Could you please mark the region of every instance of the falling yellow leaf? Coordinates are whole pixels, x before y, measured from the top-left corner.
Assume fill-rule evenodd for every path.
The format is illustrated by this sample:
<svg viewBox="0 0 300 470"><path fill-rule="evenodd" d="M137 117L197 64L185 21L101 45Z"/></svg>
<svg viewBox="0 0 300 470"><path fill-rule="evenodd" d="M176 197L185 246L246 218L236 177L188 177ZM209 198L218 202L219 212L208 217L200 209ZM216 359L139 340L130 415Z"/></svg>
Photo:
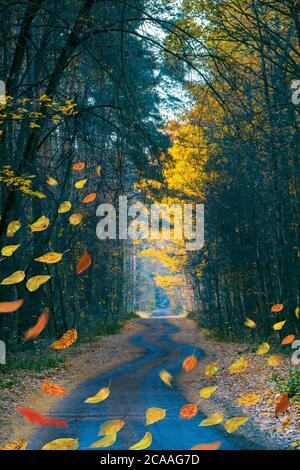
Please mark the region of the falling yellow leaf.
<svg viewBox="0 0 300 470"><path fill-rule="evenodd" d="M257 325L256 324L254 321L248 318L246 318L245 325L246 326L250 328L256 328Z"/></svg>
<svg viewBox="0 0 300 470"><path fill-rule="evenodd" d="M279 322L273 325L273 329L276 331L278 331L282 330L282 329L284 326L286 322L286 319L285 321Z"/></svg>
<svg viewBox="0 0 300 470"><path fill-rule="evenodd" d="M40 286L48 281L51 277L50 275L36 275L38 276L34 276L29 279L28 280L26 284L27 289L31 292L33 292L39 289Z"/></svg>
<svg viewBox="0 0 300 470"><path fill-rule="evenodd" d="M298 320L299 320L300 308L298 307L296 307L295 311L295 315Z"/></svg>
<svg viewBox="0 0 300 470"><path fill-rule="evenodd" d="M13 442L3 445L5 446L0 447L0 451L13 451L26 450L28 443L28 441L26 440L20 440L18 441Z"/></svg>
<svg viewBox="0 0 300 470"><path fill-rule="evenodd" d="M101 402L105 400L109 397L110 393L110 389L107 387L105 387L101 389L100 390L96 395L86 399L84 403L88 403L93 404Z"/></svg>
<svg viewBox="0 0 300 470"><path fill-rule="evenodd" d="M146 425L150 425L156 422L160 421L164 419L166 415L166 409L158 408L152 407L154 408L148 408L146 412Z"/></svg>
<svg viewBox="0 0 300 470"><path fill-rule="evenodd" d="M10 222L7 228L7 237L8 237L12 238L17 231L21 228L21 223L18 220Z"/></svg>
<svg viewBox="0 0 300 470"><path fill-rule="evenodd" d="M78 225L82 222L83 216L83 215L79 213L75 213L73 214L69 217L69 221L71 225Z"/></svg>
<svg viewBox="0 0 300 470"><path fill-rule="evenodd" d="M8 257L12 255L21 245L20 244L18 245L8 245L2 248L1 253L3 256L7 256Z"/></svg>
<svg viewBox="0 0 300 470"><path fill-rule="evenodd" d="M274 355L270 356L267 360L268 364L273 367L277 367L278 366L281 364L282 360L280 355Z"/></svg>
<svg viewBox="0 0 300 470"><path fill-rule="evenodd" d="M129 448L129 450L142 450L147 448L151 446L152 442L152 435L150 432L146 432L145 436L137 443Z"/></svg>
<svg viewBox="0 0 300 470"><path fill-rule="evenodd" d="M75 184L75 188L78 189L82 189L85 185L87 183L87 179L82 179L84 180L77 181Z"/></svg>
<svg viewBox="0 0 300 470"><path fill-rule="evenodd" d="M258 403L261 399L262 398L258 395L253 393L249 393L237 399L236 402L241 405L254 405Z"/></svg>
<svg viewBox="0 0 300 470"><path fill-rule="evenodd" d="M25 277L25 272L23 271L16 271L14 273L2 280L1 285L10 285L19 283L23 281Z"/></svg>
<svg viewBox="0 0 300 470"><path fill-rule="evenodd" d="M110 433L112 434L108 434L103 438L102 439L95 442L89 447L91 448L102 448L111 447L116 441L117 437L117 433Z"/></svg>
<svg viewBox="0 0 300 470"><path fill-rule="evenodd" d="M202 388L199 392L199 394L201 398L210 398L215 391L216 391L218 387L216 386L212 387L208 387Z"/></svg>
<svg viewBox="0 0 300 470"><path fill-rule="evenodd" d="M165 370L161 370L163 371L160 371L159 375L162 381L167 385L171 387L172 387L172 383L171 382L173 378L171 374L167 371Z"/></svg>
<svg viewBox="0 0 300 470"><path fill-rule="evenodd" d="M47 182L47 184L54 187L58 185L58 181L54 178L52 177L48 177Z"/></svg>
<svg viewBox="0 0 300 470"><path fill-rule="evenodd" d="M199 426L204 426L204 427L216 425L220 424L224 419L224 414L218 412L211 415L207 418L200 422Z"/></svg>
<svg viewBox="0 0 300 470"><path fill-rule="evenodd" d="M96 169L97 174L100 178L101 172L101 165L98 165Z"/></svg>
<svg viewBox="0 0 300 470"><path fill-rule="evenodd" d="M229 433L231 433L235 432L238 428L246 423L249 419L248 417L234 417L236 418L232 418L227 421L226 422L224 426L225 430Z"/></svg>
<svg viewBox="0 0 300 470"><path fill-rule="evenodd" d="M35 261L48 264L53 264L57 263L62 260L63 254L55 252L50 252L46 254L34 259L34 261Z"/></svg>
<svg viewBox="0 0 300 470"><path fill-rule="evenodd" d="M48 228L50 221L46 216L42 215L38 220L31 225L30 226L31 231L34 232L40 232L45 230Z"/></svg>
<svg viewBox="0 0 300 470"><path fill-rule="evenodd" d="M78 439L70 438L61 438L52 441L44 445L41 450L54 451L61 451L65 450L68 451L73 450L77 450L79 445Z"/></svg>
<svg viewBox="0 0 300 470"><path fill-rule="evenodd" d="M69 347L75 343L78 337L77 329L73 328L69 330L62 336L62 337L57 340L50 346L49 345L49 349L61 350L65 349Z"/></svg>
<svg viewBox="0 0 300 470"><path fill-rule="evenodd" d="M219 364L216 362L211 362L213 363L208 364L206 368L205 375L205 377L209 379L210 378L217 372L218 372L219 368Z"/></svg>
<svg viewBox="0 0 300 470"><path fill-rule="evenodd" d="M98 435L98 436L102 435L106 435L118 433L124 426L125 425L125 421L123 420L109 420L107 421L101 425Z"/></svg>
<svg viewBox="0 0 300 470"><path fill-rule="evenodd" d="M265 343L261 344L258 348L256 352L257 355L264 355L268 353L270 349L270 345L268 343Z"/></svg>
<svg viewBox="0 0 300 470"><path fill-rule="evenodd" d="M65 201L61 203L58 209L58 213L61 214L68 212L71 208L72 206L70 201Z"/></svg>
<svg viewBox="0 0 300 470"><path fill-rule="evenodd" d="M239 359L228 368L231 374L236 373L240 373L244 371L248 368L248 361L242 357Z"/></svg>

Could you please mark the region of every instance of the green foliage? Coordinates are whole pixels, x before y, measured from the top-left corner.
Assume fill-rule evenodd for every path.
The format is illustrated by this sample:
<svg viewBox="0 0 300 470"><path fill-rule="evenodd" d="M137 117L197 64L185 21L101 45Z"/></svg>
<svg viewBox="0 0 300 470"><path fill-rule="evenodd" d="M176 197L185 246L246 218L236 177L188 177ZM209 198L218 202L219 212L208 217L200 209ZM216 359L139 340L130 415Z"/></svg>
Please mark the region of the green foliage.
<svg viewBox="0 0 300 470"><path fill-rule="evenodd" d="M12 372L10 371L16 370L33 371L40 372L47 369L52 369L60 366L65 362L66 356L64 352L60 351L60 352L53 351L47 350L38 350L34 352L34 354L30 351L19 351L8 355L7 359L7 363L2 370Z"/></svg>
<svg viewBox="0 0 300 470"><path fill-rule="evenodd" d="M275 384L279 392L288 394L287 395L291 398L295 397L300 398L300 370L296 369L291 369L288 378L282 377L279 373L275 372L273 373L271 378L271 382Z"/></svg>

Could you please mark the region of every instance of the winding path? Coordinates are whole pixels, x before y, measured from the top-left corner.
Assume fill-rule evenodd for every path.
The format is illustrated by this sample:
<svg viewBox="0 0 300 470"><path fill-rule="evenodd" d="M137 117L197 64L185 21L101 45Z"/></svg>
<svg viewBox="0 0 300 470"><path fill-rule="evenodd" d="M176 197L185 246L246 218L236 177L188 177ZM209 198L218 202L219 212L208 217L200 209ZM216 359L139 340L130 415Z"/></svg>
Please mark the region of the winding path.
<svg viewBox="0 0 300 470"><path fill-rule="evenodd" d="M157 450L187 450L197 444L218 441L222 441L222 449L258 449L252 443L237 435L228 435L222 426L202 427L197 426L204 417L201 413L191 420L184 420L179 418L179 408L187 402L177 388L175 379L173 388L168 387L159 379L159 370L166 369L175 377L180 373L182 361L185 357L193 353L192 346L175 342L172 337L179 329L165 319L138 320L146 327L146 331L134 337L132 343L143 348L146 352L138 359L84 382L58 404L48 415L66 419L70 425L67 429L49 428L41 428L32 436L29 449L39 449L46 443L57 438L68 437L79 438L80 449L88 449L91 444L96 441L99 428L104 421L111 419L124 419L126 424L119 434L117 440L112 449L125 450L142 438L147 430L151 431L153 439L150 449ZM148 407L161 407L167 409L167 417L163 420L145 428L145 412ZM111 394L107 400L98 404L85 404L84 400L88 397L95 395L102 387L107 386L111 381ZM200 349L196 349L195 353L200 360L203 354Z"/></svg>

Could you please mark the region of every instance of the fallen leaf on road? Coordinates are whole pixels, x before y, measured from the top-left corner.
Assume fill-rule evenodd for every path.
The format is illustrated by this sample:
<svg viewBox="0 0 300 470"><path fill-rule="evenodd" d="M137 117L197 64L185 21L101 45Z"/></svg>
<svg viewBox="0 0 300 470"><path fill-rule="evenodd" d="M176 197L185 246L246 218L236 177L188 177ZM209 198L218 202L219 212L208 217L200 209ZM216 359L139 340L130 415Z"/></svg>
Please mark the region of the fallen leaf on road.
<svg viewBox="0 0 300 470"><path fill-rule="evenodd" d="M248 368L248 361L242 357L239 359L228 368L228 369L231 374L236 373L240 373L244 371Z"/></svg>
<svg viewBox="0 0 300 470"><path fill-rule="evenodd" d="M216 386L214 387L206 387L200 390L199 393L200 397L203 398L210 398L215 391L216 391L218 387Z"/></svg>
<svg viewBox="0 0 300 470"><path fill-rule="evenodd" d="M183 406L182 406L180 410L180 417L184 419L191 419L197 415L198 411L198 405L194 404L187 404Z"/></svg>
<svg viewBox="0 0 300 470"><path fill-rule="evenodd" d="M118 432L124 427L125 423L125 421L123 420L109 420L104 423L101 426L99 430L98 436L103 435L114 434Z"/></svg>
<svg viewBox="0 0 300 470"><path fill-rule="evenodd" d="M204 427L211 426L221 424L224 419L224 414L218 412L211 415L207 418L200 422L199 426L206 426Z"/></svg>
<svg viewBox="0 0 300 470"><path fill-rule="evenodd" d="M46 380L45 380L42 385L42 388L43 392L49 395L58 396L67 395L68 392L67 391L64 387L51 383Z"/></svg>
<svg viewBox="0 0 300 470"><path fill-rule="evenodd" d="M90 448L102 448L111 447L116 441L117 437L117 433L113 433L105 435L105 437L100 440L97 441L92 444L91 444Z"/></svg>
<svg viewBox="0 0 300 470"><path fill-rule="evenodd" d="M253 393L249 393L237 399L236 402L241 405L253 405L258 403L261 399L262 398L258 395Z"/></svg>
<svg viewBox="0 0 300 470"><path fill-rule="evenodd" d="M229 433L231 433L235 432L238 428L246 423L249 419L248 417L234 417L236 418L232 418L227 421L226 422L224 426L225 430Z"/></svg>
<svg viewBox="0 0 300 470"><path fill-rule="evenodd" d="M13 442L12 442L0 447L0 451L5 451L22 450L26 450L28 443L28 441L26 440L21 440Z"/></svg>
<svg viewBox="0 0 300 470"><path fill-rule="evenodd" d="M219 366L218 362L211 362L213 363L208 364L206 368L205 375L206 378L210 378L219 370Z"/></svg>
<svg viewBox="0 0 300 470"><path fill-rule="evenodd" d="M85 400L85 403L93 404L101 402L105 400L109 397L110 393L110 389L107 387L103 387L105 388L100 389L98 393L95 395Z"/></svg>
<svg viewBox="0 0 300 470"><path fill-rule="evenodd" d="M60 451L67 450L65 451L73 450L77 450L79 445L78 440L79 439L67 438L60 438L62 439L57 439L50 442L44 445L41 450L54 451Z"/></svg>
<svg viewBox="0 0 300 470"><path fill-rule="evenodd" d="M166 415L166 410L167 409L151 407L153 408L148 408L146 412L146 425L150 425L156 422L160 421L164 419Z"/></svg>
<svg viewBox="0 0 300 470"><path fill-rule="evenodd" d="M221 441L216 441L216 442L201 444L195 446L190 450L195 450L208 451L217 450L221 447L222 443Z"/></svg>
<svg viewBox="0 0 300 470"><path fill-rule="evenodd" d="M275 416L277 416L280 414L285 412L290 406L290 401L288 395L285 393L283 393L279 400L275 409Z"/></svg>
<svg viewBox="0 0 300 470"><path fill-rule="evenodd" d="M152 435L150 432L146 432L145 436L137 443L129 448L129 450L142 450L148 448L152 443Z"/></svg>

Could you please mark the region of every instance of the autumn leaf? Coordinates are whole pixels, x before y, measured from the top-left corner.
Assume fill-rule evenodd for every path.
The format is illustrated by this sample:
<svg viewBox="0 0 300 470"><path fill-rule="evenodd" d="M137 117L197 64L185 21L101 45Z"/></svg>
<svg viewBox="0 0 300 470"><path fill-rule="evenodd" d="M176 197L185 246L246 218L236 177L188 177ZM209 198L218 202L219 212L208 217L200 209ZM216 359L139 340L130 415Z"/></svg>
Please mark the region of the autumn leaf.
<svg viewBox="0 0 300 470"><path fill-rule="evenodd" d="M256 352L257 355L264 355L268 353L270 349L270 345L268 343L265 343L261 344L258 348Z"/></svg>
<svg viewBox="0 0 300 470"><path fill-rule="evenodd" d="M153 407L154 408L148 408L146 412L146 425L150 425L155 423L164 419L166 415L166 409L161 408L157 408Z"/></svg>
<svg viewBox="0 0 300 470"><path fill-rule="evenodd" d="M8 245L2 248L1 250L1 254L4 256L8 257L12 256L15 251L22 245L19 244L17 245Z"/></svg>
<svg viewBox="0 0 300 470"><path fill-rule="evenodd" d="M50 252L46 254L34 259L34 261L42 263L51 264L59 263L58 262L62 260L63 254L55 252Z"/></svg>
<svg viewBox="0 0 300 470"><path fill-rule="evenodd" d="M200 397L206 399L211 397L213 393L217 390L218 387L216 386L212 387L208 387L202 388L199 392Z"/></svg>
<svg viewBox="0 0 300 470"><path fill-rule="evenodd" d="M282 311L284 309L284 305L282 304L276 304L272 306L271 311L274 313L278 313Z"/></svg>
<svg viewBox="0 0 300 470"><path fill-rule="evenodd" d="M30 226L31 231L34 232L40 232L45 230L48 228L50 221L46 216L43 215L31 225Z"/></svg>
<svg viewBox="0 0 300 470"><path fill-rule="evenodd" d="M197 415L198 411L198 405L194 404L185 404L187 405L183 405L180 410L180 417L184 419L191 419Z"/></svg>
<svg viewBox="0 0 300 470"><path fill-rule="evenodd" d="M72 205L70 201L66 201L62 202L59 206L58 211L59 214L61 214L68 212L71 209Z"/></svg>
<svg viewBox="0 0 300 470"><path fill-rule="evenodd" d="M289 335L287 336L282 340L281 345L288 345L292 344L295 340L295 335Z"/></svg>
<svg viewBox="0 0 300 470"><path fill-rule="evenodd" d="M234 417L236 418L232 418L227 421L226 422L224 426L225 430L229 433L233 433L234 432L240 427L246 423L249 419L248 417Z"/></svg>
<svg viewBox="0 0 300 470"><path fill-rule="evenodd" d="M300 312L300 308L298 307L296 307L295 311L295 315L298 320L299 320Z"/></svg>
<svg viewBox="0 0 300 470"><path fill-rule="evenodd" d="M240 405L254 405L258 403L261 399L262 398L258 395L253 393L248 393L241 397L236 400L236 402Z"/></svg>
<svg viewBox="0 0 300 470"><path fill-rule="evenodd" d="M213 362L209 364L208 364L205 371L205 376L208 380L209 379L217 372L218 372L219 368L219 364L217 362Z"/></svg>
<svg viewBox="0 0 300 470"><path fill-rule="evenodd" d="M228 368L228 369L231 374L236 373L240 373L244 371L248 368L248 361L242 357L239 359Z"/></svg>
<svg viewBox="0 0 300 470"><path fill-rule="evenodd" d="M255 328L257 327L256 323L252 320L248 318L246 318L245 325L246 326L250 328Z"/></svg>
<svg viewBox="0 0 300 470"><path fill-rule="evenodd" d="M282 330L282 329L284 326L286 322L286 321L287 320L283 321L277 323L273 325L273 329L276 331L278 331Z"/></svg>
<svg viewBox="0 0 300 470"><path fill-rule="evenodd" d="M152 435L150 432L146 432L145 436L137 443L129 448L129 450L142 450L147 448L151 446L152 442Z"/></svg>
<svg viewBox="0 0 300 470"><path fill-rule="evenodd" d="M7 228L7 237L11 238L14 237L15 233L21 228L21 223L17 220L10 222Z"/></svg>
<svg viewBox="0 0 300 470"><path fill-rule="evenodd" d="M52 441L44 445L41 450L52 451L66 451L77 450L79 446L79 444L78 439L70 438L61 438Z"/></svg>
<svg viewBox="0 0 300 470"><path fill-rule="evenodd" d="M83 215L79 213L76 213L72 214L69 218L69 220L70 224L75 226L80 224L82 222L83 216Z"/></svg>
<svg viewBox="0 0 300 470"><path fill-rule="evenodd" d="M162 381L167 385L171 387L173 387L172 386L171 382L173 378L171 374L167 371L165 370L161 370L163 371L160 371L159 375Z"/></svg>
<svg viewBox="0 0 300 470"><path fill-rule="evenodd" d="M47 179L47 184L53 187L56 187L58 185L58 181L54 178L49 176Z"/></svg>
<svg viewBox="0 0 300 470"><path fill-rule="evenodd" d="M24 300L19 299L21 300L10 301L4 302L0 302L0 313L12 313L19 309L23 304L24 302Z"/></svg>
<svg viewBox="0 0 300 470"><path fill-rule="evenodd" d="M197 359L195 355L190 355L192 356L188 356L183 362L182 366L184 371L188 372L194 369L197 365Z"/></svg>
<svg viewBox="0 0 300 470"><path fill-rule="evenodd" d="M110 389L107 387L103 387L105 388L100 389L98 393L95 395L85 400L84 403L94 404L99 403L104 401L108 398L110 394Z"/></svg>
<svg viewBox="0 0 300 470"><path fill-rule="evenodd" d="M27 422L28 422L35 425L44 426L62 427L64 428L68 427L68 423L63 419L59 419L46 417L35 411L29 408L25 407L21 407L20 406L19 411Z"/></svg>
<svg viewBox="0 0 300 470"><path fill-rule="evenodd" d="M76 271L77 275L79 275L90 267L92 263L92 259L87 250L86 249L82 257L78 263L76 267Z"/></svg>
<svg viewBox="0 0 300 470"><path fill-rule="evenodd" d="M96 193L92 193L88 195L83 199L83 203L90 203L94 201L96 199L97 195Z"/></svg>
<svg viewBox="0 0 300 470"><path fill-rule="evenodd" d="M29 329L25 335L24 341L30 340L34 339L41 334L41 333L45 328L47 324L49 317L49 311L46 309L40 316L35 326Z"/></svg>
<svg viewBox="0 0 300 470"><path fill-rule="evenodd" d="M14 273L2 280L1 285L11 285L19 283L23 281L25 277L25 271L16 271Z"/></svg>
<svg viewBox="0 0 300 470"><path fill-rule="evenodd" d="M111 433L109 434L108 434L103 438L102 439L97 441L92 444L91 444L90 448L102 448L111 447L116 441L117 437L117 433Z"/></svg>
<svg viewBox="0 0 300 470"><path fill-rule="evenodd" d="M268 364L271 366L276 367L280 365L282 361L281 356L279 355L274 355L270 356L267 360Z"/></svg>
<svg viewBox="0 0 300 470"><path fill-rule="evenodd" d="M63 387L62 386L51 383L46 380L45 380L42 385L42 391L47 394L53 396L58 396L67 395L68 393L68 391Z"/></svg>
<svg viewBox="0 0 300 470"><path fill-rule="evenodd" d="M54 342L51 346L48 347L51 349L62 350L67 348L74 344L76 341L78 336L77 331L76 329L70 329L59 339Z"/></svg>
<svg viewBox="0 0 300 470"><path fill-rule="evenodd" d="M84 187L88 180L86 179L82 179L84 180L80 180L75 183L75 188L78 189L82 189Z"/></svg>
<svg viewBox="0 0 300 470"><path fill-rule="evenodd" d="M26 449L28 445L28 441L26 440L21 440L13 442L3 445L5 446L0 447L0 451L19 451L26 450Z"/></svg>
<svg viewBox="0 0 300 470"><path fill-rule="evenodd" d="M222 443L221 441L216 441L216 442L201 444L199 444L191 448L193 449L190 450L210 451L217 450L221 447Z"/></svg>
<svg viewBox="0 0 300 470"><path fill-rule="evenodd" d="M280 414L285 412L290 406L290 401L288 395L285 393L283 393L279 400L275 409L275 416L277 416Z"/></svg>
<svg viewBox="0 0 300 470"><path fill-rule="evenodd" d="M34 276L29 279L28 280L26 284L27 289L31 292L33 292L39 289L39 287L48 281L51 277L50 275L36 275L38 276Z"/></svg>
<svg viewBox="0 0 300 470"><path fill-rule="evenodd" d="M204 427L216 425L221 424L224 419L224 414L222 413L216 412L218 413L214 413L207 418L202 421L201 422L199 425Z"/></svg>
<svg viewBox="0 0 300 470"><path fill-rule="evenodd" d="M76 162L78 163L74 163L72 167L74 171L82 171L85 167L85 163L83 162Z"/></svg>
<svg viewBox="0 0 300 470"><path fill-rule="evenodd" d="M109 420L102 424L99 430L98 436L101 435L106 435L118 433L124 426L125 425L125 421L123 420Z"/></svg>
<svg viewBox="0 0 300 470"><path fill-rule="evenodd" d="M99 177L100 177L101 173L101 165L98 165L96 169L96 172Z"/></svg>

